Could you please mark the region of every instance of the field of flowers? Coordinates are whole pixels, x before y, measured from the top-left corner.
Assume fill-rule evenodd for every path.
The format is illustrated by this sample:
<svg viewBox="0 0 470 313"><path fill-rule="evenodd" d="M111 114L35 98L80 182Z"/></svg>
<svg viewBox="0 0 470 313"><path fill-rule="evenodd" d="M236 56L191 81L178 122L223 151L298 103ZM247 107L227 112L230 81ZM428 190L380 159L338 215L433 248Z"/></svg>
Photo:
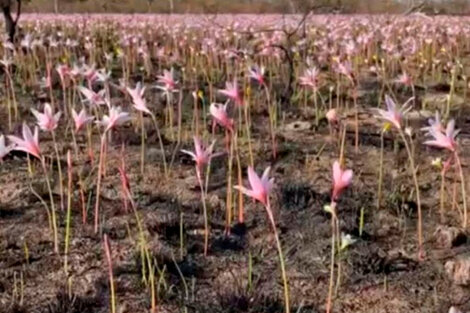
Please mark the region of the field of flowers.
<svg viewBox="0 0 470 313"><path fill-rule="evenodd" d="M22 16L16 42L0 42L0 312L46 312L50 313L199 312L307 313L320 312L470 312L470 246L467 242L470 128L468 97L470 84L470 18L420 15L285 16L277 15L29 15Z"/></svg>

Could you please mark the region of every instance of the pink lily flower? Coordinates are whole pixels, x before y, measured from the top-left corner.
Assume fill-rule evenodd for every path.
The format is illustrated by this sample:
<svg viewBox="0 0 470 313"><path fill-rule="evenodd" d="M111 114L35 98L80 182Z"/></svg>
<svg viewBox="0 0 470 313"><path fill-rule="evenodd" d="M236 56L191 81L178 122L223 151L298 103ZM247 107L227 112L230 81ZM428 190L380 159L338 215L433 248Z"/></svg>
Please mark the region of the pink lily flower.
<svg viewBox="0 0 470 313"><path fill-rule="evenodd" d="M8 71L8 70L12 64L13 66L14 62L13 59L5 54L3 57L4 58L0 60L0 64ZM5 44L4 42L3 44Z"/></svg>
<svg viewBox="0 0 470 313"><path fill-rule="evenodd" d="M8 139L16 145L11 150L22 151L32 155L40 159L41 154L39 144L39 139L38 128L36 125L34 132L34 136L32 133L30 128L24 123L23 124L22 133L23 139L16 136L9 135Z"/></svg>
<svg viewBox="0 0 470 313"><path fill-rule="evenodd" d="M399 75L395 81L395 82L403 85L408 87L413 85L413 80L411 76L410 76L405 72L403 72L400 76Z"/></svg>
<svg viewBox="0 0 470 313"><path fill-rule="evenodd" d="M78 79L82 72L81 73L81 68L76 65L78 64L73 64L73 67L69 70L69 74L71 78L75 81Z"/></svg>
<svg viewBox="0 0 470 313"><path fill-rule="evenodd" d="M317 90L318 88L318 83L320 71L315 67L313 67L309 69L306 69L303 75L299 77L299 84L303 86L307 86L312 88L313 90Z"/></svg>
<svg viewBox="0 0 470 313"><path fill-rule="evenodd" d="M412 109L411 102L414 98L413 97L407 100L407 101L401 108L397 108L396 103L386 94L385 100L387 107L387 111L378 109L379 116L378 117L389 122L399 130L402 129L401 124L403 116L407 113Z"/></svg>
<svg viewBox="0 0 470 313"><path fill-rule="evenodd" d="M235 79L232 84L231 82L226 82L225 87L226 85L225 89L218 90L220 91L218 92L226 96L233 101L238 105L243 105L243 102L241 97L239 93L238 86L238 85Z"/></svg>
<svg viewBox="0 0 470 313"><path fill-rule="evenodd" d="M5 41L1 44L3 44L4 48L10 50L10 51L14 51L16 50L15 46L12 42L8 41Z"/></svg>
<svg viewBox="0 0 470 313"><path fill-rule="evenodd" d="M61 113L60 111L55 114L53 113L52 108L50 104L46 103L44 109L44 113L41 113L34 109L31 109L31 111L36 118L37 119L37 123L40 128L45 131L52 131L56 129L57 128L59 119L60 119Z"/></svg>
<svg viewBox="0 0 470 313"><path fill-rule="evenodd" d="M455 130L455 122L453 119L448 122L446 129L444 134L444 132L433 127L429 127L428 135L432 136L434 140L428 140L423 143L426 145L434 146L434 147L446 149L452 152L455 152L457 145L455 138L461 130Z"/></svg>
<svg viewBox="0 0 470 313"><path fill-rule="evenodd" d="M78 132L86 125L92 121L93 121L94 117L92 116L88 116L86 110L84 109L81 110L80 113L76 114L78 113L73 109L72 110L72 116L74 121L75 127L75 131Z"/></svg>
<svg viewBox="0 0 470 313"><path fill-rule="evenodd" d="M181 152L191 156L196 163L196 166L198 170L198 175L199 175L205 165L207 165L213 157L220 155L219 153L215 154L213 152L215 141L213 141L207 148L196 135L195 137L194 135L194 152L186 150L181 150Z"/></svg>
<svg viewBox="0 0 470 313"><path fill-rule="evenodd" d="M265 69L262 65L262 67L260 67L256 65L250 68L249 69L249 76L256 81L261 85L264 85L265 83L264 75L265 73Z"/></svg>
<svg viewBox="0 0 470 313"><path fill-rule="evenodd" d="M5 156L13 149L13 145L8 145L7 147L5 143L5 139L4 135L0 135L0 162L2 162Z"/></svg>
<svg viewBox="0 0 470 313"><path fill-rule="evenodd" d="M338 73L343 75L347 77L353 84L354 82L354 76L351 63L348 61L343 62L345 63L338 63L336 69Z"/></svg>
<svg viewBox="0 0 470 313"><path fill-rule="evenodd" d="M88 102L90 105L95 106L103 105L107 104L105 98L105 89L103 89L97 93L92 90L82 86L77 87L81 93L85 98L84 102L85 101Z"/></svg>
<svg viewBox="0 0 470 313"><path fill-rule="evenodd" d="M349 186L352 180L353 176L353 171L351 170L342 170L338 161L335 161L333 165L333 182L332 201L336 201L339 196L345 188Z"/></svg>
<svg viewBox="0 0 470 313"><path fill-rule="evenodd" d="M96 71L96 79L94 79L98 82L108 83L110 81L111 77L111 71L106 72L105 68L100 70Z"/></svg>
<svg viewBox="0 0 470 313"><path fill-rule="evenodd" d="M163 88L162 86L158 86L156 87L166 92L170 92L175 91L176 86L177 82L174 78L174 70L172 67L170 71L166 70L165 69L163 75L157 76L157 81L158 83L162 83L164 84Z"/></svg>
<svg viewBox="0 0 470 313"><path fill-rule="evenodd" d="M65 64L60 64L56 66L56 71L58 72L61 82L62 86L65 86L66 84L67 77L68 77L70 72L70 68Z"/></svg>
<svg viewBox="0 0 470 313"><path fill-rule="evenodd" d="M242 186L234 186L235 189L239 190L248 196L260 202L267 207L268 201L268 197L271 190L274 182L274 178L269 178L270 167L266 168L261 178L257 174L251 166L248 169L248 178L251 188L251 189L246 188Z"/></svg>
<svg viewBox="0 0 470 313"><path fill-rule="evenodd" d="M32 49L32 44L33 38L31 34L29 33L27 34L26 34L22 40L21 39L20 45L24 48L28 50Z"/></svg>
<svg viewBox="0 0 470 313"><path fill-rule="evenodd" d="M336 109L330 109L326 114L326 119L327 119L329 124L334 124L338 122L338 117Z"/></svg>
<svg viewBox="0 0 470 313"><path fill-rule="evenodd" d="M432 129L433 129L439 132L444 132L445 130L441 122L440 115L438 111L436 111L435 113L435 117L433 120L432 118L428 119L428 122L429 126L421 128L421 130L425 131L429 131Z"/></svg>
<svg viewBox="0 0 470 313"><path fill-rule="evenodd" d="M138 82L135 88L133 89L129 88L131 87L126 87L126 89L133 101L133 107L137 110L144 113L151 114L150 110L148 108L145 100L144 97L143 98L146 88L147 87L142 87L141 83L139 82Z"/></svg>
<svg viewBox="0 0 470 313"><path fill-rule="evenodd" d="M223 127L230 131L233 131L233 119L229 118L227 111L227 104L223 105L215 103L212 103L209 109L210 113L216 122Z"/></svg>
<svg viewBox="0 0 470 313"><path fill-rule="evenodd" d="M111 107L109 110L109 115L104 115L102 119L103 120L98 123L105 127L105 132L106 132L115 127L123 124L131 119L130 115L126 112L122 112L121 108L119 107Z"/></svg>
<svg viewBox="0 0 470 313"><path fill-rule="evenodd" d="M92 85L98 78L98 73L95 67L95 65L89 66L85 64L84 66L83 64L82 71L83 77L87 80L88 86L92 86Z"/></svg>

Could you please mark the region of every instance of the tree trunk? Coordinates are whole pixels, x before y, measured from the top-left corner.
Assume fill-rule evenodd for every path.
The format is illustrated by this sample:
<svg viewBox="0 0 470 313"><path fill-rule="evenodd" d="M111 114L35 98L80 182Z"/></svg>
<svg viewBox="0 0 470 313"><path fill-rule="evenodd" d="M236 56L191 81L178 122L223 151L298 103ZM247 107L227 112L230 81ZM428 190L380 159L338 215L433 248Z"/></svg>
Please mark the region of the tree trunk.
<svg viewBox="0 0 470 313"><path fill-rule="evenodd" d="M294 2L291 0L288 1L291 11L291 14L295 14L296 12L296 8Z"/></svg>
<svg viewBox="0 0 470 313"><path fill-rule="evenodd" d="M57 15L59 12L59 6L58 1L60 0L54 0L54 11Z"/></svg>
<svg viewBox="0 0 470 313"><path fill-rule="evenodd" d="M5 30L9 38L9 40L13 42L16 30L17 23L19 19L21 11L21 0L17 0L17 15L15 19L14 20L11 14L11 9L13 5L13 0L0 0L0 6L3 12L5 23Z"/></svg>
<svg viewBox="0 0 470 313"><path fill-rule="evenodd" d="M11 7L7 6L2 8L5 22L5 30L8 35L10 41L14 41L13 40L15 34L15 30L14 23L13 19L11 15L10 8Z"/></svg>

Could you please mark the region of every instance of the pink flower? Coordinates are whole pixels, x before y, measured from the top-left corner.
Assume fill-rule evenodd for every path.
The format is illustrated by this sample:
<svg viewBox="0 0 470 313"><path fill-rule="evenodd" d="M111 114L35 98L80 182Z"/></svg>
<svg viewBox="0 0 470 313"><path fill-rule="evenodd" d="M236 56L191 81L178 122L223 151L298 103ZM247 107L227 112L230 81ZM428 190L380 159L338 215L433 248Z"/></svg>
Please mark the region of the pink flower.
<svg viewBox="0 0 470 313"><path fill-rule="evenodd" d="M347 55L350 56L354 55L356 53L357 47L355 42L354 41L350 41L345 44L345 50Z"/></svg>
<svg viewBox="0 0 470 313"><path fill-rule="evenodd" d="M86 109L82 109L78 115L74 109L72 109L72 115L75 125L75 131L78 132L87 124L92 121L93 121L94 117L92 116L88 116L85 110Z"/></svg>
<svg viewBox="0 0 470 313"><path fill-rule="evenodd" d="M342 170L338 161L335 161L333 165L333 182L332 201L336 201L339 196L344 189L349 186L352 180L353 176L353 171L351 170Z"/></svg>
<svg viewBox="0 0 470 313"><path fill-rule="evenodd" d="M265 72L265 68L263 67L264 66L260 67L256 65L250 68L249 69L249 77L257 81L260 85L264 85L265 83L264 76Z"/></svg>
<svg viewBox="0 0 470 313"><path fill-rule="evenodd" d="M433 120L432 118L428 119L428 122L429 126L421 128L421 130L425 131L429 131L432 129L433 129L439 132L444 132L444 128L441 122L440 115L438 111L436 111L435 113L435 117Z"/></svg>
<svg viewBox="0 0 470 313"><path fill-rule="evenodd" d="M426 145L428 145L449 150L449 151L454 152L456 148L457 144L455 138L458 134L460 130L455 130L455 120L450 120L447 125L445 132L441 131L434 127L429 127L428 135L432 136L434 140L428 140L423 143Z"/></svg>
<svg viewBox="0 0 470 313"><path fill-rule="evenodd" d="M58 72L61 82L62 86L65 86L66 82L66 80L70 72L70 69L67 64L66 66L65 64L63 65L60 64L56 66L56 71Z"/></svg>
<svg viewBox="0 0 470 313"><path fill-rule="evenodd" d="M52 131L56 129L57 128L59 119L60 119L61 113L60 111L55 114L52 111L50 104L46 103L44 109L44 113L41 113L34 109L30 109L35 117L36 117L38 126L43 130L48 131Z"/></svg>
<svg viewBox="0 0 470 313"><path fill-rule="evenodd" d="M157 81L158 83L162 83L164 84L163 88L162 86L157 86L157 88L161 89L167 92L175 91L176 86L177 82L174 78L174 70L172 67L170 71L166 70L165 69L163 75L157 76Z"/></svg>
<svg viewBox="0 0 470 313"><path fill-rule="evenodd" d="M248 196L254 199L260 201L265 207L268 203L268 197L271 190L274 182L274 178L269 178L270 167L266 168L261 178L257 174L251 166L248 169L248 178L251 188L251 189L246 188L242 186L234 186L235 189L239 190Z"/></svg>
<svg viewBox="0 0 470 313"><path fill-rule="evenodd" d="M111 107L109 110L109 115L104 115L102 119L99 123L103 126L105 127L105 132L106 132L113 128L117 126L119 126L130 120L131 118L127 112L122 112L120 107Z"/></svg>
<svg viewBox="0 0 470 313"><path fill-rule="evenodd" d="M30 50L28 49L32 49L32 45L33 39L32 35L29 33L28 34L27 33L21 41L20 44L23 48Z"/></svg>
<svg viewBox="0 0 470 313"><path fill-rule="evenodd" d="M406 86L411 86L413 85L413 81L411 76L410 76L405 72L403 72L400 76L399 75L395 81L397 83L402 84Z"/></svg>
<svg viewBox="0 0 470 313"><path fill-rule="evenodd" d="M307 86L313 88L311 89L316 90L318 89L319 71L316 67L313 67L309 69L306 69L303 75L299 77L299 84L303 86Z"/></svg>
<svg viewBox="0 0 470 313"><path fill-rule="evenodd" d="M23 139L16 136L8 136L8 139L16 145L11 150L23 151L32 155L39 158L41 154L39 146L38 128L36 125L34 132L34 136L31 132L30 128L24 123L23 124L22 133Z"/></svg>
<svg viewBox="0 0 470 313"><path fill-rule="evenodd" d="M235 79L232 84L231 82L226 82L225 87L226 85L225 89L218 90L220 91L218 92L226 96L233 101L238 105L243 105L243 102L241 97L239 93L238 86L238 85Z"/></svg>
<svg viewBox="0 0 470 313"><path fill-rule="evenodd" d="M110 81L111 77L111 71L106 72L105 68L100 70L96 71L96 79L94 79L98 82L101 82L106 83Z"/></svg>
<svg viewBox="0 0 470 313"><path fill-rule="evenodd" d="M3 57L4 58L0 60L0 64L5 67L6 70L8 71L11 65L15 64L14 63L13 59L5 54ZM3 44L5 44L4 42Z"/></svg>
<svg viewBox="0 0 470 313"><path fill-rule="evenodd" d="M97 106L106 104L105 95L105 89L103 89L97 93L85 87L81 86L77 87L81 93L85 98L84 102L85 101L89 103L89 104L93 106Z"/></svg>
<svg viewBox="0 0 470 313"><path fill-rule="evenodd" d="M83 76L87 81L89 86L91 86L98 78L98 72L96 69L94 63L92 66L84 65L83 66L81 71L83 75Z"/></svg>
<svg viewBox="0 0 470 313"><path fill-rule="evenodd" d="M200 172L205 165L209 163L212 158L219 155L220 154L215 154L213 153L213 149L215 142L214 140L210 146L206 147L205 147L197 136L194 136L194 148L195 148L194 152L186 150L182 150L180 151L191 156L196 163L199 173L197 174L200 174Z"/></svg>
<svg viewBox="0 0 470 313"><path fill-rule="evenodd" d="M336 109L330 109L326 114L326 118L330 124L333 124L338 122L338 118Z"/></svg>
<svg viewBox="0 0 470 313"><path fill-rule="evenodd" d="M233 119L232 119L228 117L227 108L227 104L223 105L215 103L212 103L209 109L210 113L216 122L223 127L230 131L233 131Z"/></svg>
<svg viewBox="0 0 470 313"><path fill-rule="evenodd" d="M343 62L345 63L338 63L337 66L336 71L340 74L341 74L347 77L350 81L354 83L354 76L351 63L348 61Z"/></svg>
<svg viewBox="0 0 470 313"><path fill-rule="evenodd" d="M133 89L129 88L131 87L126 87L126 89L133 101L133 107L137 110L144 113L151 114L151 113L147 106L145 99L143 98L146 88L147 87L142 87L141 83L139 82L138 82L135 88Z"/></svg>
<svg viewBox="0 0 470 313"><path fill-rule="evenodd" d="M411 110L412 108L410 104L414 98L410 98L401 108L397 108L396 103L386 94L385 100L387 107L387 111L378 109L379 116L378 117L385 120L389 122L398 129L401 129L401 124L403 116Z"/></svg>
<svg viewBox="0 0 470 313"><path fill-rule="evenodd" d="M73 64L73 67L69 70L69 74L70 76L73 80L77 80L81 74L81 68L78 67L77 64Z"/></svg>

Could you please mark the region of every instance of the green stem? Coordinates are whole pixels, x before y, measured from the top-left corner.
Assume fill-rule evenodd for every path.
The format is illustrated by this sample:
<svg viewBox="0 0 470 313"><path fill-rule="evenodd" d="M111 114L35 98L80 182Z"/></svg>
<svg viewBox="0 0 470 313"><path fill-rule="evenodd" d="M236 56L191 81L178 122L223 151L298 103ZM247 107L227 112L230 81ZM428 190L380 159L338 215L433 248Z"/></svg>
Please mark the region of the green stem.
<svg viewBox="0 0 470 313"><path fill-rule="evenodd" d="M98 169L98 173L96 189L96 196L95 209L94 228L94 232L98 234L99 216L100 196L100 192L102 176L103 165L104 153L106 141L106 133L105 131L101 137L100 153Z"/></svg>
<svg viewBox="0 0 470 313"><path fill-rule="evenodd" d="M58 169L59 179L59 188L61 205L61 209L64 210L64 199L63 194L64 196L63 185L63 177L62 173L60 157L56 140L55 133L54 131L51 131L53 140L54 148L56 155Z"/></svg>
<svg viewBox="0 0 470 313"><path fill-rule="evenodd" d="M379 164L379 175L378 182L377 201L377 209L380 209L381 203L382 188L383 178L383 167L384 147L384 131L382 131L381 134L381 146Z"/></svg>
<svg viewBox="0 0 470 313"><path fill-rule="evenodd" d="M72 196L72 172L70 154L70 150L68 153L68 159L70 160L68 168L68 186L67 207L66 228L65 240L64 259L64 268L66 274L68 271L68 252L69 248L70 230L71 218Z"/></svg>
<svg viewBox="0 0 470 313"><path fill-rule="evenodd" d="M207 256L208 247L209 233L208 218L206 201L205 194L204 186L200 171L197 167L196 169L196 173L198 180L201 192L201 199L203 207L204 227L205 228L204 235L204 256Z"/></svg>
<svg viewBox="0 0 470 313"><path fill-rule="evenodd" d="M59 253L58 241L57 220L55 211L55 207L52 190L46 166L45 159L43 156L40 159L46 181L46 184L48 189L51 205L51 209L52 225L53 229L54 247L54 251L55 253Z"/></svg>
<svg viewBox="0 0 470 313"><path fill-rule="evenodd" d="M445 202L445 171L443 170L441 170L441 177L440 196L440 214L441 222L443 222Z"/></svg>
<svg viewBox="0 0 470 313"><path fill-rule="evenodd" d="M332 212L331 221L332 234L331 239L331 246L330 267L330 275L328 293L327 304L326 309L326 313L330 313L331 312L332 300L333 291L334 279L334 274L335 252L335 217L334 212ZM332 204L331 206L334 211L334 208Z"/></svg>
<svg viewBox="0 0 470 313"><path fill-rule="evenodd" d="M142 176L144 176L145 158L145 129L143 117L143 113L141 111L140 113L141 131L141 172Z"/></svg>
<svg viewBox="0 0 470 313"><path fill-rule="evenodd" d="M152 120L154 124L159 142L162 157L163 163L165 177L166 176L168 175L168 171L167 167L166 158L165 152L161 135L157 120L154 114L151 114Z"/></svg>
<svg viewBox="0 0 470 313"><path fill-rule="evenodd" d="M462 197L464 214L463 223L463 228L466 228L467 224L467 210L466 193L466 189L465 184L464 175L461 163L460 158L457 152L454 152L454 153L457 163L459 170L461 182Z"/></svg>
<svg viewBox="0 0 470 313"><path fill-rule="evenodd" d="M113 273L113 269L111 251L109 243L108 237L105 233L104 238L104 248L107 261L108 265L108 269L110 289L111 297L111 311L112 313L116 313L116 300L114 282Z"/></svg>
<svg viewBox="0 0 470 313"><path fill-rule="evenodd" d="M276 242L279 258L284 289L285 309L285 313L290 313L289 291L288 286L287 274L286 274L284 258L282 248L277 230L277 229L271 209L269 200L268 198L266 206L266 210L268 214L268 217L272 226Z"/></svg>
<svg viewBox="0 0 470 313"><path fill-rule="evenodd" d="M415 185L416 193L416 197L418 217L418 226L417 224L418 232L418 253L420 258L424 257L423 253L423 249L422 226L422 216L421 207L420 192L418 179L417 177L413 154L412 153L408 142L402 130L399 129L400 136L401 136L406 148L410 163L412 174L413 180Z"/></svg>

